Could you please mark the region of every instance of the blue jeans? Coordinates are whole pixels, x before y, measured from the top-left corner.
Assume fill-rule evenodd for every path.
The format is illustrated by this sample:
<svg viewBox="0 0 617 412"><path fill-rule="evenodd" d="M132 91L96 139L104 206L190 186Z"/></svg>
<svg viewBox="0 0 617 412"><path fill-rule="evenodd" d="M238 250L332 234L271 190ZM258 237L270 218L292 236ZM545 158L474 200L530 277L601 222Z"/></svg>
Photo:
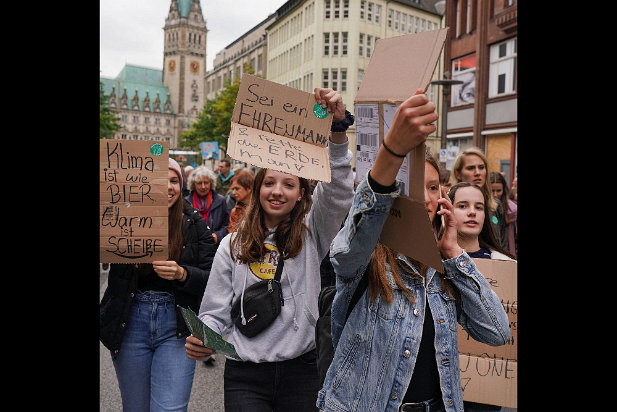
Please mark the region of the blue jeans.
<svg viewBox="0 0 617 412"><path fill-rule="evenodd" d="M285 361L256 363L237 361L226 359L224 374L224 400L226 412L290 412L318 411L315 405L319 388L319 381L316 363L316 352L313 350L297 358Z"/></svg>
<svg viewBox="0 0 617 412"><path fill-rule="evenodd" d="M188 358L185 349L185 339L176 337L177 322L173 295L162 292L147 291L138 293L132 307L127 329L117 358L113 360L121 394L124 412L165 411L187 411L195 369L195 361Z"/></svg>

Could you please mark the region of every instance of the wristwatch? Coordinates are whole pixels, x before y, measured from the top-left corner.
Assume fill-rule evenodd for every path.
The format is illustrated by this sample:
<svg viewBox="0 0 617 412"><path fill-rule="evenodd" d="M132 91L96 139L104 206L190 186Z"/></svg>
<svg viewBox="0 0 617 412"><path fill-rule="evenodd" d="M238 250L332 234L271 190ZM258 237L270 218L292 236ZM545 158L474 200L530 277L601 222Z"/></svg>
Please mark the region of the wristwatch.
<svg viewBox="0 0 617 412"><path fill-rule="evenodd" d="M345 117L342 121L338 122L332 122L331 128L331 132L346 132L349 127L350 126L354 124L354 116L347 110L345 110Z"/></svg>

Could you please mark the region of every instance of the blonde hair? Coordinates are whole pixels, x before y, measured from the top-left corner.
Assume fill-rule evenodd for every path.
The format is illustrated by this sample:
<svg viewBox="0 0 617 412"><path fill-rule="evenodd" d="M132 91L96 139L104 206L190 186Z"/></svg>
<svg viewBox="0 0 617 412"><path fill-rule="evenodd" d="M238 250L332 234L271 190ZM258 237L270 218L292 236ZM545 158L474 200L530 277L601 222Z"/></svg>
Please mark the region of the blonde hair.
<svg viewBox="0 0 617 412"><path fill-rule="evenodd" d="M483 162L485 167L486 173L485 181L481 188L484 193L487 194L488 200L488 206L491 211L495 211L497 208L497 203L492 195L492 189L490 183L490 174L488 166L488 161L482 150L476 147L471 147L464 150L457 155L452 167L452 173L454 177L455 183L462 182L456 174L460 174L464 164L464 157L470 155L477 155Z"/></svg>

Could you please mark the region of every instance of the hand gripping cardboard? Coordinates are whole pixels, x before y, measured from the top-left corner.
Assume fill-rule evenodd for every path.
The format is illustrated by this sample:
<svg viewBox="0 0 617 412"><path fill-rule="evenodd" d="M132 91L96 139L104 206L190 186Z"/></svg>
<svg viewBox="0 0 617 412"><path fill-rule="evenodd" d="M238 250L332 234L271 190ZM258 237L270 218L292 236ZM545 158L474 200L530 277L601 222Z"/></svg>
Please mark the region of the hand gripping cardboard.
<svg viewBox="0 0 617 412"><path fill-rule="evenodd" d="M448 28L378 40L354 102L356 106L360 104L376 104L379 115L379 143L383 142L384 134L384 105L398 105L414 94L417 89L426 90L432 77L447 35ZM381 234L379 241L395 250L443 272L443 266L430 221L424 205L424 169L425 143L408 153L409 182L402 182L409 185L409 195L401 195L395 200ZM361 127L361 117L356 116L357 127Z"/></svg>

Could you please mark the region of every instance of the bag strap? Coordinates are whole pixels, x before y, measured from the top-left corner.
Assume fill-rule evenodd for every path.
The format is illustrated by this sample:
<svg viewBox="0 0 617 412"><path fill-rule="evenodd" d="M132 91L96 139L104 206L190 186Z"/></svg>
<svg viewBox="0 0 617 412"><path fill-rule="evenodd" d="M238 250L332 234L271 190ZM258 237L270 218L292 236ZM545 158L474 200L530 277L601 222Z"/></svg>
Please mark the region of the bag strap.
<svg viewBox="0 0 617 412"><path fill-rule="evenodd" d="M274 279L275 280L280 283L281 278L282 274L282 270L284 265L284 261L282 257L279 257L279 262L277 266L275 274Z"/></svg>
<svg viewBox="0 0 617 412"><path fill-rule="evenodd" d="M346 322L352 311L367 287L368 285L368 265L364 272L363 276L360 281L356 288L348 307L345 319L345 323Z"/></svg>

